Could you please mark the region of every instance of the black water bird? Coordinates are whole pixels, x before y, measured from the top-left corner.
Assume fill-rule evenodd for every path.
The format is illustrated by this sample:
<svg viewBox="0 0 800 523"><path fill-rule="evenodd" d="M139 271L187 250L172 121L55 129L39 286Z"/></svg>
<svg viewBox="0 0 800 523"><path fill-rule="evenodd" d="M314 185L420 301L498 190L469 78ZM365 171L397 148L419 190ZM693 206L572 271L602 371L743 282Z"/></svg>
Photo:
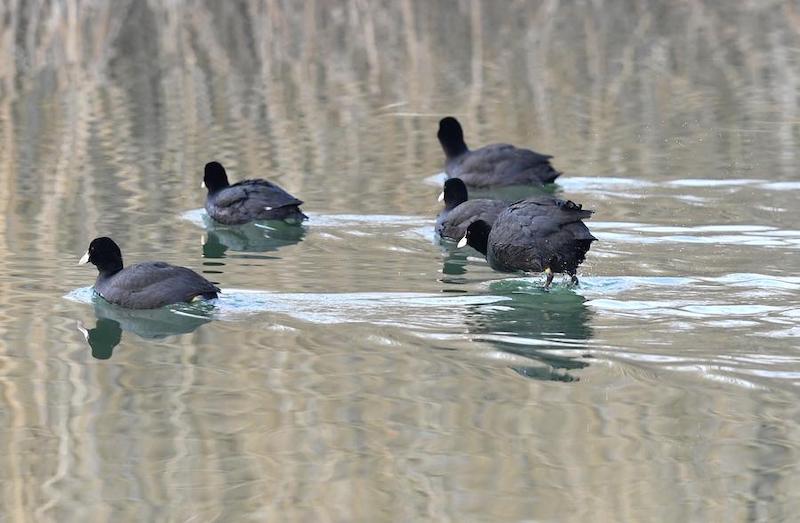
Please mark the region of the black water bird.
<svg viewBox="0 0 800 523"><path fill-rule="evenodd" d="M158 261L141 263L124 268L121 252L116 242L107 237L101 237L93 240L79 263L83 264L90 262L96 266L99 272L94 287L96 293L109 302L129 309L153 309L176 303L190 302L196 299L214 299L221 290L199 274L190 269Z"/></svg>
<svg viewBox="0 0 800 523"><path fill-rule="evenodd" d="M304 203L273 183L263 179L249 179L230 185L225 168L219 162L210 162L205 165L203 186L208 190L205 207L209 216L218 222L229 225L236 225L261 220L282 220L292 223L299 223L308 218L298 207Z"/></svg>
<svg viewBox="0 0 800 523"><path fill-rule="evenodd" d="M446 117L439 121L438 139L446 156L445 171L449 178L461 178L467 186L475 188L484 188L521 185L541 186L553 182L561 173L554 169L550 162L552 156L543 154L527 149L519 148L509 144L491 144L475 150L470 150L465 143L462 128L458 120L452 117Z"/></svg>
<svg viewBox="0 0 800 523"><path fill-rule="evenodd" d="M465 235L458 243L459 248L468 244L486 256L489 265L496 270L506 272L522 271L529 272L545 272L547 277L545 288L550 286L554 273L566 273L570 275L574 284L579 283L576 274L578 266L583 262L592 242L596 240L582 220L590 218L594 211L583 210L581 206L571 201L545 197L535 197L513 203L499 214L493 226L479 219L470 224Z"/></svg>

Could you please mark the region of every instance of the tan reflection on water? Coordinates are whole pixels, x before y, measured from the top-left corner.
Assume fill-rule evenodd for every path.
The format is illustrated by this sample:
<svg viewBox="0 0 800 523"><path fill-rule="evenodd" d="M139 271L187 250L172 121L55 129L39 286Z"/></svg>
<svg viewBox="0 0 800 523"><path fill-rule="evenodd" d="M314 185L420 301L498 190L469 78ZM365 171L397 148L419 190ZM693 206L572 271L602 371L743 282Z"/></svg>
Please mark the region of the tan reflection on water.
<svg viewBox="0 0 800 523"><path fill-rule="evenodd" d="M644 521L781 521L798 512L798 413L793 381L778 385L758 374L741 387L696 377L723 367L727 350L786 357L785 372L798 372L792 338L751 337L685 317L655 323L607 316L579 300L569 306L582 325L570 331L560 318L541 317L545 330L518 328L521 337L572 336L576 351L595 351L596 358L566 357L587 364L572 383L524 379L512 369L530 364L498 342L471 341L491 315L469 309L443 313L440 332L412 322L408 328L371 323L321 323L273 313L210 323L182 336L150 341L126 331L111 360L93 360L74 324L95 322L91 307L61 298L95 278L91 270L72 266L92 236L109 233L124 245L126 260L161 259L211 271L224 286L285 292L442 292L440 253L401 227L310 228L302 242L251 259L231 252L216 267L201 258L200 229L178 216L202 205L199 170L212 157L226 164L234 177L268 176L303 198L315 213L434 215L436 189L422 180L438 171L443 156L433 134L440 115L458 114L473 145L504 139L556 155L556 166L573 178L611 177L652 182L656 186L613 192L582 189L570 194L598 211L598 220L659 225L766 224L788 233L797 228L796 190L767 192L713 187L683 190L657 184L684 179L797 180L800 9L793 2L483 2L477 1L225 2L5 0L0 5L0 394L0 511L11 521L232 521L248 519L314 521ZM735 245L656 246L608 238L586 262L589 275L714 276L731 273L797 274L796 252ZM750 291L718 300L797 305L796 297ZM484 293L489 270L470 265L466 289ZM691 375L657 363L664 352L686 358L680 365L703 370ZM703 301L705 288L673 288L674 298ZM626 361L625 352L653 357L653 364ZM774 313L766 323L797 324Z"/></svg>

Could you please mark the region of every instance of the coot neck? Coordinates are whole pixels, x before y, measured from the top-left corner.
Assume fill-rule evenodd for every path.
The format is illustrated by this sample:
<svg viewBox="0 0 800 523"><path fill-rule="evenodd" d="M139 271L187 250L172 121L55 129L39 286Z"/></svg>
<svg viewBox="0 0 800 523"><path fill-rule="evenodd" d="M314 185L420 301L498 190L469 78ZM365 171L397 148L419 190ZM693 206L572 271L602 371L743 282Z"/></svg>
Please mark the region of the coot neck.
<svg viewBox="0 0 800 523"><path fill-rule="evenodd" d="M209 195L213 195L231 186L230 185L226 180L224 183L215 184L212 188L212 186L208 186L208 191Z"/></svg>
<svg viewBox="0 0 800 523"><path fill-rule="evenodd" d="M469 241L469 245L482 254L486 257L488 250L488 235L480 234L470 238Z"/></svg>
<svg viewBox="0 0 800 523"><path fill-rule="evenodd" d="M444 141L441 144L446 156L448 160L456 158L468 152L469 150L466 144L463 139L456 139L452 140Z"/></svg>
<svg viewBox="0 0 800 523"><path fill-rule="evenodd" d="M451 211L463 202L447 201L445 201L445 206L444 210L447 211Z"/></svg>
<svg viewBox="0 0 800 523"><path fill-rule="evenodd" d="M118 261L104 263L102 266L98 266L99 275L98 278L103 279L108 278L119 272L123 269L123 264L121 259Z"/></svg>

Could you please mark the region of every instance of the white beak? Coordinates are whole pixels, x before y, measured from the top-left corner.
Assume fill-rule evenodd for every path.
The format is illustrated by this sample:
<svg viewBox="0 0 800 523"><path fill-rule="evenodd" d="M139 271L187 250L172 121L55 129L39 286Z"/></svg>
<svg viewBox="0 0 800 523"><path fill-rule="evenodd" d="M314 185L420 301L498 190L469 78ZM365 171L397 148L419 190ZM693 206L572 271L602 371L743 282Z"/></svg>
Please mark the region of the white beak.
<svg viewBox="0 0 800 523"><path fill-rule="evenodd" d="M200 187L202 188L206 188L205 182L203 181L202 180Z"/></svg>
<svg viewBox="0 0 800 523"><path fill-rule="evenodd" d="M466 235L458 242L457 247L460 248L461 248L467 245L467 237Z"/></svg>
<svg viewBox="0 0 800 523"><path fill-rule="evenodd" d="M444 199L445 195L443 190L438 197L438 202L442 202Z"/></svg>
<svg viewBox="0 0 800 523"><path fill-rule="evenodd" d="M80 259L78 263L80 266L89 262L89 258L90 256L88 250Z"/></svg>

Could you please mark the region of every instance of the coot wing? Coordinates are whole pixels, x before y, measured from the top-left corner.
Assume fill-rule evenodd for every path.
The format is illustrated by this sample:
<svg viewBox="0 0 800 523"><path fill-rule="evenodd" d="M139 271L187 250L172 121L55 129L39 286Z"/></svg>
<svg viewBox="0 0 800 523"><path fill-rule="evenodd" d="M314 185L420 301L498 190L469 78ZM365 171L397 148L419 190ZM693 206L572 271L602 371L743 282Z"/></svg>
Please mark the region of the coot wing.
<svg viewBox="0 0 800 523"><path fill-rule="evenodd" d="M552 155L544 154L529 149L517 147L511 144L499 143L485 146L471 152L474 154L479 153L489 158L499 158L511 160L518 163L521 166L529 166L541 163L548 163L553 157Z"/></svg>
<svg viewBox="0 0 800 523"><path fill-rule="evenodd" d="M213 202L216 207L223 208L231 207L240 203L248 198L248 191L243 187L231 186L220 191L213 196Z"/></svg>
<svg viewBox="0 0 800 523"><path fill-rule="evenodd" d="M521 149L509 144L493 144L466 153L458 163L453 165L449 170L450 176L458 176L469 185L480 186L523 184L539 184L552 182L560 174L548 163L552 156L543 154L527 149Z"/></svg>
<svg viewBox="0 0 800 523"><path fill-rule="evenodd" d="M508 207L509 219L522 223L538 218L536 224L542 224L550 222L559 227L567 224L590 218L594 211L582 209L582 206L571 201L548 197L539 196L529 198L515 202Z"/></svg>
<svg viewBox="0 0 800 523"><path fill-rule="evenodd" d="M304 203L280 187L266 180L260 179L253 179L239 182L223 190L214 203L222 207L231 206L242 206L253 212L257 212L269 207L269 210L287 206L298 206Z"/></svg>

